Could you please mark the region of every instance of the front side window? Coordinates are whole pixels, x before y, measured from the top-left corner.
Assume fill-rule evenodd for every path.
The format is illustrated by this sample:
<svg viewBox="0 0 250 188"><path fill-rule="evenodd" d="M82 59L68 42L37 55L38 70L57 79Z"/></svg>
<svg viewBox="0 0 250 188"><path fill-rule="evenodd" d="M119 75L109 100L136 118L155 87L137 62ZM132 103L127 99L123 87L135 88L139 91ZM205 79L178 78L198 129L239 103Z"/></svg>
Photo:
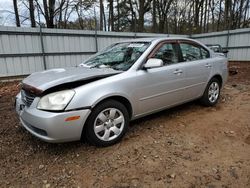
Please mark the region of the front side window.
<svg viewBox="0 0 250 188"><path fill-rule="evenodd" d="M151 44L148 42L126 42L124 43L119 43L107 48L95 56L84 62L84 63L80 64L80 66L84 66L92 68L111 68L117 70L125 71L129 69L136 61L145 51L149 46Z"/></svg>
<svg viewBox="0 0 250 188"><path fill-rule="evenodd" d="M201 46L185 43L180 43L180 48L182 52L183 61L193 61L202 59L209 58L209 52L202 47Z"/></svg>
<svg viewBox="0 0 250 188"><path fill-rule="evenodd" d="M163 61L164 65L175 64L173 63L178 63L178 54L175 49L174 46L174 44L170 43L165 43L167 44L163 44L153 56L152 58L162 59L161 60Z"/></svg>

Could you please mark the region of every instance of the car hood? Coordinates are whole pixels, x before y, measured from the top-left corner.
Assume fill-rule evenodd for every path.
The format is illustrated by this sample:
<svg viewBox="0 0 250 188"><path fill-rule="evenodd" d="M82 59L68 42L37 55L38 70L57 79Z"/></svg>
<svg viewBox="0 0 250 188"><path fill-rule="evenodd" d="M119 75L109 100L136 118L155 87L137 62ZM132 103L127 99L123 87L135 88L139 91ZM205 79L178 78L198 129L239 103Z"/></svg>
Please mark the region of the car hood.
<svg viewBox="0 0 250 188"><path fill-rule="evenodd" d="M120 73L122 72L120 71L109 69L90 68L84 67L72 67L68 68L63 68L53 69L41 72L37 72L32 74L23 80L23 84L28 86L33 87L41 91L44 91L55 86L56 86L77 81L86 81L92 79L90 80L100 77L106 77Z"/></svg>

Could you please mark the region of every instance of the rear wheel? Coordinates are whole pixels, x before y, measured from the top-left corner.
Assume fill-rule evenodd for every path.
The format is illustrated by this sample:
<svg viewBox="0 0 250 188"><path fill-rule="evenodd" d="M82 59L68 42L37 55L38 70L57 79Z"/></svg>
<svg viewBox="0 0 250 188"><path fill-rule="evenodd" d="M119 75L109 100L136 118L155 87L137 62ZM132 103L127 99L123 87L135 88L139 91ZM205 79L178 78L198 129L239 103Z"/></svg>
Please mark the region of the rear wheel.
<svg viewBox="0 0 250 188"><path fill-rule="evenodd" d="M94 108L87 121L85 126L85 134L87 141L91 144L98 146L109 146L114 144L118 142L124 135L127 129L129 122L129 115L127 110L125 106L121 103L117 101L113 100L108 100L101 103Z"/></svg>
<svg viewBox="0 0 250 188"><path fill-rule="evenodd" d="M220 90L221 84L218 79L214 78L212 78L209 82L203 95L200 100L203 105L208 106L214 106L218 102L220 95Z"/></svg>

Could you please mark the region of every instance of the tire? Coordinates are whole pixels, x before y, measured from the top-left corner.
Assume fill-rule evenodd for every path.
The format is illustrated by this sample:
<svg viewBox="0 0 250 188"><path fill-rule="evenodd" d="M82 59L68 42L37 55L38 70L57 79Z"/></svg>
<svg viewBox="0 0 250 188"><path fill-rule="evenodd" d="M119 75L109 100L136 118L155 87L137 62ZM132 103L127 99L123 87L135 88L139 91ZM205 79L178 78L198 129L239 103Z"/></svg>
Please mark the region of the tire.
<svg viewBox="0 0 250 188"><path fill-rule="evenodd" d="M93 110L87 120L85 126L83 135L85 136L86 140L89 144L94 145L99 147L103 147L110 146L120 141L125 134L128 128L129 120L129 115L128 111L125 106L121 103L115 100L107 100L97 105Z"/></svg>
<svg viewBox="0 0 250 188"><path fill-rule="evenodd" d="M206 106L212 106L216 105L219 99L220 95L221 84L219 80L216 78L212 78L209 82L205 90L203 95L200 100L201 103Z"/></svg>

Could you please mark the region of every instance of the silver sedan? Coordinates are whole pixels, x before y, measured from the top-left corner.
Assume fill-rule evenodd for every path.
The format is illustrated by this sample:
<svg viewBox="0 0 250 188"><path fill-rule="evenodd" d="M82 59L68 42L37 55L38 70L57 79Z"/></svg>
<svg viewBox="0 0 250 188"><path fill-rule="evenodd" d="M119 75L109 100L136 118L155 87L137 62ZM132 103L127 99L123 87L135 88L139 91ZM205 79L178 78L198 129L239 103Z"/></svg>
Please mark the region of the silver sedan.
<svg viewBox="0 0 250 188"><path fill-rule="evenodd" d="M220 91L227 79L228 73L227 64L227 60L224 56L216 54L204 45L197 41L184 38L152 38L148 39L138 39L117 43L105 49L82 63L77 67L53 69L41 72L33 73L22 81L22 88L20 92L16 97L16 110L19 116L21 123L30 133L43 140L49 142L64 142L85 139L91 144L99 146L108 146L118 142L124 135L128 127L129 121L190 101L198 99L206 106L212 106L217 103L220 95Z"/></svg>

